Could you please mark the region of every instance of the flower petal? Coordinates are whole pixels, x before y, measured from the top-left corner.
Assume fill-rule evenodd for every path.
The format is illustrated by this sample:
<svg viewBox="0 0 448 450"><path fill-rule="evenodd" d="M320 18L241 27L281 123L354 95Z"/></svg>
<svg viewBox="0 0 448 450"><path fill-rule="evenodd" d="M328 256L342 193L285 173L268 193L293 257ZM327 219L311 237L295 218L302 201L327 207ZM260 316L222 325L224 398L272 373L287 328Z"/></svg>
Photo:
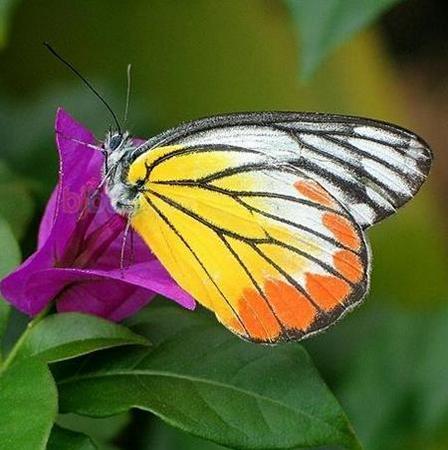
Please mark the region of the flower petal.
<svg viewBox="0 0 448 450"><path fill-rule="evenodd" d="M50 234L54 224L58 197L58 185L52 193L49 200L46 205L44 213L39 226L38 239L38 243L37 248L40 249L44 245L48 238Z"/></svg>
<svg viewBox="0 0 448 450"><path fill-rule="evenodd" d="M46 297L35 303L27 296L26 289L30 276L52 266L53 258L52 250L50 245L45 245L42 249L32 255L25 261L13 272L0 281L0 292L5 299L19 310L29 315L33 315L41 311L50 301L52 297Z"/></svg>
<svg viewBox="0 0 448 450"><path fill-rule="evenodd" d="M111 206L108 196L103 191L98 195L94 207L89 206L80 220L80 216L89 193L97 188L102 176L103 155L92 145L95 141L93 134L60 108L56 118L57 143L60 159L59 182L48 203L39 229L38 250L32 255L14 272L0 282L0 289L6 299L20 310L31 315L37 314L56 297L60 311L77 311L95 314L113 320L120 320L135 312L147 303L157 293L173 299L184 307L193 309L196 302L178 286L140 238L131 231L127 237L132 243L130 252L126 252L124 264L129 261L129 267L120 270L125 219L121 220ZM73 263L80 267L70 267Z"/></svg>
<svg viewBox="0 0 448 450"><path fill-rule="evenodd" d="M73 119L70 115L60 108L57 113L55 126L56 132L56 140L60 158L59 179L57 190L57 198L53 208L47 208L46 214L53 216L53 226L48 233L48 226L41 230L42 235L47 235L47 239L51 238L57 259L62 256L76 226L86 195L97 187L101 178L101 170L103 159L101 152L91 148L87 145L96 142L93 134ZM51 223L49 219L45 218L45 223Z"/></svg>
<svg viewBox="0 0 448 450"><path fill-rule="evenodd" d="M73 119L64 111L60 107L56 116L56 132L60 161L58 185L51 196L46 208L39 230L38 243L38 250L9 275L0 282L0 289L5 299L23 312L33 315L39 312L50 301L52 297L40 298L36 304L26 295L26 288L29 277L35 273L52 267L63 254L70 238L76 227L79 212L80 196L87 182L98 183L101 175L102 156L100 152L90 148L86 145L94 142L93 134Z"/></svg>
<svg viewBox="0 0 448 450"><path fill-rule="evenodd" d="M75 285L65 291L57 303L57 308L59 312L82 312L95 315L115 321L120 321L138 311L154 298L156 294L150 291L122 281L99 278L95 280L78 281Z"/></svg>
<svg viewBox="0 0 448 450"><path fill-rule="evenodd" d="M35 314L46 305L49 298L57 298L58 309L66 311L76 311L96 314L112 320L118 320L135 312L148 302L142 300L143 296L150 300L155 293L160 294L172 299L184 307L190 309L194 309L195 303L191 296L180 288L172 279L158 261L154 259L150 262L133 265L131 270L127 269L105 270L66 268L54 268L35 273L29 279L24 294L32 307L28 313ZM115 312L118 307L111 299L111 305L107 306L109 299L108 295L101 296L96 294L97 284L88 284L94 281L101 281L105 284L101 291L105 292L108 281L113 286L119 283L121 293L128 293L129 297L121 297L122 307L119 308L119 312ZM92 293L90 297L80 296L76 295L78 285L83 286L83 291L90 286ZM90 303L89 297L97 298L96 306ZM136 294L135 289L145 291L145 295ZM106 303L100 309L97 302ZM129 289L124 287L125 283L131 287ZM103 316L102 311L106 311ZM120 315L120 319L115 318Z"/></svg>

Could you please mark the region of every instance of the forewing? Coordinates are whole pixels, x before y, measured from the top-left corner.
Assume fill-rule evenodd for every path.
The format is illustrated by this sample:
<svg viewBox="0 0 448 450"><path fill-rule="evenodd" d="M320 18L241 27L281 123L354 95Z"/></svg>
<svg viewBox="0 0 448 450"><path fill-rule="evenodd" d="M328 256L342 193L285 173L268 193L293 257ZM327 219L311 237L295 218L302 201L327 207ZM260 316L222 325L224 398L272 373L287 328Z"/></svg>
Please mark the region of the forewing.
<svg viewBox="0 0 448 450"><path fill-rule="evenodd" d="M130 167L128 181L141 187L131 223L179 285L205 306L215 313L220 322L241 337L254 341L272 343L284 340L299 339L326 328L362 299L368 287L369 257L363 233L350 214L325 188L292 166L274 166L256 151L226 145L220 146L175 146L155 148L139 156Z"/></svg>
<svg viewBox="0 0 448 450"><path fill-rule="evenodd" d="M176 144L188 147L206 146L210 147L223 145L234 146L258 153L273 165L291 166L302 174L316 181L344 205L359 224L365 228L388 216L414 196L426 178L430 168L432 154L427 144L415 134L396 126L377 121L355 117L309 113L253 113L218 116L187 123L153 138L138 150L137 154L146 152L148 148L159 145Z"/></svg>

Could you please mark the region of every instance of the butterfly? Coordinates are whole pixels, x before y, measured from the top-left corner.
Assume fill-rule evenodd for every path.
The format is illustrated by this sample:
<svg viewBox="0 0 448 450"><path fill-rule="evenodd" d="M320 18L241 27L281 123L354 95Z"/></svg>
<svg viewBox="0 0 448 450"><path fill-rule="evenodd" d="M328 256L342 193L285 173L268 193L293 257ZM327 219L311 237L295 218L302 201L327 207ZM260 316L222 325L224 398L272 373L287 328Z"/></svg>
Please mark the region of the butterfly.
<svg viewBox="0 0 448 450"><path fill-rule="evenodd" d="M143 239L179 285L205 307L214 312L219 322L243 339L263 343L275 343L302 339L323 331L360 303L368 292L371 258L365 231L370 226L392 214L415 195L428 175L432 159L431 150L423 140L412 132L387 123L363 118L319 113L265 112L221 115L189 122L164 132L137 146L128 132L108 132L104 144L106 190L116 211L127 217L130 225Z"/></svg>

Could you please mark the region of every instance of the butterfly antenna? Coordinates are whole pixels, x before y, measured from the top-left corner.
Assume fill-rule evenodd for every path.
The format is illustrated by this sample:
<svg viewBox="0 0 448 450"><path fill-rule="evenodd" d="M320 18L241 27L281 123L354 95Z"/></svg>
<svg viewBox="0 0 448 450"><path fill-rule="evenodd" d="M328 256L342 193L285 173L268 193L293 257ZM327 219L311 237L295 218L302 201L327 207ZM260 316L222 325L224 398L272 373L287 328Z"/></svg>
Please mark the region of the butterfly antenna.
<svg viewBox="0 0 448 450"><path fill-rule="evenodd" d="M111 114L116 125L118 131L121 136L122 134L122 128L115 113L107 102L85 77L69 62L63 58L60 54L59 55L49 43L45 42L42 44L61 62L72 71L75 75L79 77L83 82L90 90L104 105Z"/></svg>
<svg viewBox="0 0 448 450"><path fill-rule="evenodd" d="M124 114L124 118L123 123L126 124L128 116L129 106L130 101L131 83L131 71L132 65L128 63L127 70L127 86L126 97Z"/></svg>

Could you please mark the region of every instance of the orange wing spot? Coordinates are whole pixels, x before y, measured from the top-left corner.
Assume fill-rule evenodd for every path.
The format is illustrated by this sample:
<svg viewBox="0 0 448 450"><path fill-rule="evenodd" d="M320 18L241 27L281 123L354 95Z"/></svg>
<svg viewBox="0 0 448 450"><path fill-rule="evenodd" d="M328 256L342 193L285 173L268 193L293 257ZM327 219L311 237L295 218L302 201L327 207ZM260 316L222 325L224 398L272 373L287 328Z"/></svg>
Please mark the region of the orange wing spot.
<svg viewBox="0 0 448 450"><path fill-rule="evenodd" d="M328 212L323 215L322 222L326 228L330 230L337 240L346 246L354 250L358 250L360 248L361 242L360 238L353 225L349 220L344 217L334 213Z"/></svg>
<svg viewBox="0 0 448 450"><path fill-rule="evenodd" d="M304 295L288 283L278 280L268 280L265 284L265 289L266 295L280 321L288 328L297 329L304 331L312 324L317 313L315 308Z"/></svg>
<svg viewBox="0 0 448 450"><path fill-rule="evenodd" d="M318 305L326 311L332 310L335 307L343 303L344 299L350 294L351 290L350 286L343 280L331 275L323 275L308 273L306 276L306 288L310 295Z"/></svg>
<svg viewBox="0 0 448 450"><path fill-rule="evenodd" d="M246 331L238 319L232 317L231 319L226 321L222 321L225 325L227 327L233 332L241 336L243 336L248 337Z"/></svg>
<svg viewBox="0 0 448 450"><path fill-rule="evenodd" d="M300 180L293 184L297 190L305 197L312 201L325 206L335 206L335 202L333 200L326 190L322 188L319 184L313 181L309 180L306 181Z"/></svg>
<svg viewBox="0 0 448 450"><path fill-rule="evenodd" d="M336 270L349 280L353 282L358 282L362 279L363 275L363 265L359 256L347 250L338 250L333 256L333 260Z"/></svg>
<svg viewBox="0 0 448 450"><path fill-rule="evenodd" d="M256 339L260 339L264 341L275 341L282 331L278 321L262 296L254 289L244 289L243 295L238 304L238 313L251 338Z"/></svg>

